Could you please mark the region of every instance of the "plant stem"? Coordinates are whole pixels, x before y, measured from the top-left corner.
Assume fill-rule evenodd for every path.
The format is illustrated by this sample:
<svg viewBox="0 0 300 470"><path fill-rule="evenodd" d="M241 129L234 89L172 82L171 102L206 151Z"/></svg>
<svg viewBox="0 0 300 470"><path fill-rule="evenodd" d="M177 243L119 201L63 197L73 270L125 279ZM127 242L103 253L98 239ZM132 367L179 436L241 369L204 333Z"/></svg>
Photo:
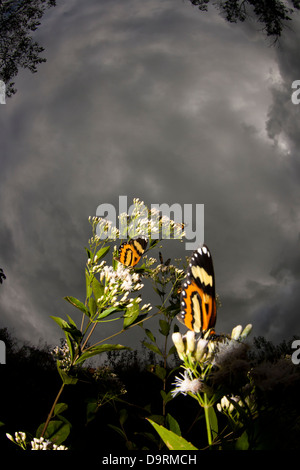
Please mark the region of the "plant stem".
<svg viewBox="0 0 300 470"><path fill-rule="evenodd" d="M53 413L56 405L63 390L65 384L63 383L56 397L51 409L49 413L43 429L40 437L43 437L46 431L51 418L52 418Z"/></svg>
<svg viewBox="0 0 300 470"><path fill-rule="evenodd" d="M85 346L86 345L94 330L97 324L98 323L94 323L94 324L91 329L81 348L81 351L83 351Z"/></svg>
<svg viewBox="0 0 300 470"><path fill-rule="evenodd" d="M208 398L206 392L204 395L204 409L205 417L207 432L208 443L210 448L211 448L212 442L212 436L210 423L209 414L209 409L210 405L208 403Z"/></svg>
<svg viewBox="0 0 300 470"><path fill-rule="evenodd" d="M114 337L119 335L133 327L143 322L152 318L156 315L159 314L159 311L154 313L153 314L148 316L148 317L141 320L133 324L128 326L127 328L123 329L95 343L91 346L86 348L85 351L87 351L93 347L102 343Z"/></svg>

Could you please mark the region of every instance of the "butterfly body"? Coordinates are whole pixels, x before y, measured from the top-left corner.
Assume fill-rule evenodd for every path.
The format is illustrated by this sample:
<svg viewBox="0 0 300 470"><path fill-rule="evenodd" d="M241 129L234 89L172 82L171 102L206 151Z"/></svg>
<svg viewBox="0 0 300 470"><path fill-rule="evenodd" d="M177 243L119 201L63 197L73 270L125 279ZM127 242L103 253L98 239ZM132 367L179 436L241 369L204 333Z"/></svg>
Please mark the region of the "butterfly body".
<svg viewBox="0 0 300 470"><path fill-rule="evenodd" d="M187 271L187 275L185 280L182 285L180 300L181 310L177 318L189 328L197 333L204 333L210 329L213 335L216 321L216 309L215 286L214 270L211 253L206 245L204 245L193 252Z"/></svg>
<svg viewBox="0 0 300 470"><path fill-rule="evenodd" d="M119 256L118 260L124 265L128 267L134 267L138 263L142 256L145 251L147 244L147 239L139 237L141 238L132 239L123 243L119 248L119 253L118 251Z"/></svg>

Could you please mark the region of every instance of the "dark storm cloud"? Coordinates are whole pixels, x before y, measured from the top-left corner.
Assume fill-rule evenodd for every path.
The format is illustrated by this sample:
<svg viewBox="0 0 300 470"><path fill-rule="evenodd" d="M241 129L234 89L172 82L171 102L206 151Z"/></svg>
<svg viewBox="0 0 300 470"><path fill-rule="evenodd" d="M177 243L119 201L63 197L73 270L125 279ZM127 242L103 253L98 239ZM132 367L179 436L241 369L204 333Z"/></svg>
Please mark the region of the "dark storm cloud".
<svg viewBox="0 0 300 470"><path fill-rule="evenodd" d="M278 275L280 263L285 260L287 270L295 271L290 254L297 245L294 235L298 222L299 188L292 171L296 158L291 161L283 142L275 142L285 112L285 119L297 110L286 103L272 84L273 79L283 73L282 57L295 47L292 37L283 48L282 56L249 26L229 25L213 11L202 15L186 3L170 1L141 2L134 0L101 3L91 0L87 2L63 2L47 14L38 34L39 41L46 49L47 61L33 77L23 73L18 76L18 94L1 107L1 130L5 141L1 158L1 264L8 277L0 289L3 326L13 326L23 337L33 341L43 338L56 341L60 333L49 317L69 311L61 298L65 295L84 296L84 247L90 234L87 217L95 214L98 205L107 202L118 205L118 196L140 197L147 203L205 203L205 238L214 254L218 289L223 304L218 320L219 330L227 330L239 323L254 322L257 334L277 336L291 333L293 302L297 301L295 273L291 286L287 278ZM297 140L296 132L291 132L292 145ZM177 254L172 244L172 257Z"/></svg>
<svg viewBox="0 0 300 470"><path fill-rule="evenodd" d="M299 300L300 230L299 191L300 168L299 161L300 110L299 106L292 103L291 97L294 90L292 86L294 80L298 80L300 76L300 65L297 59L298 55L299 33L300 18L298 14L293 21L291 30L287 30L276 49L278 68L278 73L271 88L272 94L272 102L269 108L266 124L266 129L274 144L274 151L282 155L280 165L280 174L282 181L278 181L279 206L281 210L276 209L277 217L280 222L281 241L279 249L274 254L273 265L270 274L273 279L273 289L270 295L266 295L265 314L270 319L269 326L270 334L279 339L290 334L299 335L300 327L297 315L297 307Z"/></svg>

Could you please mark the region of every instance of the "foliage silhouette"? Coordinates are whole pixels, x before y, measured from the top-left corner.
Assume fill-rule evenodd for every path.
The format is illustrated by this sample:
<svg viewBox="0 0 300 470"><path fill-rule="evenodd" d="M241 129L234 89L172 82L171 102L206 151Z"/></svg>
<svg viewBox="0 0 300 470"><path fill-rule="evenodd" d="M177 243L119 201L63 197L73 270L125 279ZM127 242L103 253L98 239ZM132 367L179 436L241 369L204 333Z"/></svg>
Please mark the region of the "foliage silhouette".
<svg viewBox="0 0 300 470"><path fill-rule="evenodd" d="M56 0L32 0L29 2L25 0L4 0L0 2L0 78L6 85L6 95L9 97L16 93L17 89L14 86L13 78L18 74L19 68L27 68L33 73L37 72L37 65L47 60L39 55L45 50L31 37L31 32L34 32L40 24L40 20L45 13L46 9L56 5Z"/></svg>
<svg viewBox="0 0 300 470"><path fill-rule="evenodd" d="M82 374L77 387L66 388L63 399L69 406L66 416L72 424L72 432L68 441L69 448L81 451L95 449L103 453L110 449L116 451L127 450L129 444L135 444L135 448L157 451L157 443L149 439L150 429L146 417L161 413L160 380L147 368L154 359L150 352L123 351L109 353L105 367L109 366L123 384L127 392L99 408L93 419L88 422L86 411L88 403L99 396L99 385L93 378L93 368L82 368ZM54 360L48 345L36 347L28 344L21 345L6 329L0 329L0 339L5 342L7 351L7 364L0 368L1 379L0 400L0 420L6 424L0 428L0 446L2 450L20 451L5 436L6 432L30 427L29 431L34 433L56 392L59 381ZM299 368L291 366L289 375L280 366L280 362L286 370L287 362L283 362L284 357L291 353L290 342L282 342L278 347L261 337L255 339L251 364L255 370L256 391L258 399L259 411L253 431L256 437L257 448L274 449L278 446L282 449L299 449L300 425L300 407L298 397L300 378ZM193 399L179 395L168 404L170 413L178 420L183 434L190 442L202 441L204 420ZM120 416L127 416L124 426L127 438L127 443L111 426L118 427ZM268 374L272 367L277 370L275 374ZM240 388L245 385L241 381ZM105 386L101 380L100 385Z"/></svg>
<svg viewBox="0 0 300 470"><path fill-rule="evenodd" d="M6 275L4 273L2 268L0 268L0 283L2 284L4 279L6 279Z"/></svg>
<svg viewBox="0 0 300 470"><path fill-rule="evenodd" d="M288 6L285 1L279 0L219 0L212 3L229 22L234 23L239 21L243 22L247 19L254 17L258 23L262 24L264 30L267 36L275 37L275 41L280 37L285 26L288 21L291 21L291 16L295 11L300 9L300 0L292 0L288 3L292 6ZM210 0L190 0L193 5L198 6L201 11L206 11Z"/></svg>
<svg viewBox="0 0 300 470"><path fill-rule="evenodd" d="M6 95L10 97L17 92L13 80L17 75L20 68L28 69L33 73L37 72L37 66L47 60L39 55L45 50L30 35L41 25L40 21L46 10L56 5L56 0L33 0L29 2L25 0L0 0L0 79L6 84ZM282 0L219 0L212 3L230 23L243 22L253 16L259 24L260 23L267 36L274 37L275 41L281 36L283 29L291 19L291 15L300 8L300 0L290 0L288 5ZM202 11L206 11L210 0L189 0Z"/></svg>

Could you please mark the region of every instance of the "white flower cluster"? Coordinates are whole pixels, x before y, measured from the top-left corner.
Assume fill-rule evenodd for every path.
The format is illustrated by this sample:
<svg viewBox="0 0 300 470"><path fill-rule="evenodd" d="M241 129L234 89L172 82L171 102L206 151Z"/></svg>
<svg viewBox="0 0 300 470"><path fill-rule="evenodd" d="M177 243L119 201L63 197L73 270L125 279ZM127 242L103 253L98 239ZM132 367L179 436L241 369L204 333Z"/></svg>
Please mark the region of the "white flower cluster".
<svg viewBox="0 0 300 470"><path fill-rule="evenodd" d="M31 450L68 450L67 446L53 444L51 441L42 437L40 438L35 438L30 442L31 446ZM26 441L27 437L25 432L15 432L15 438L13 438L13 436L8 433L6 433L7 438L19 446L23 449L26 450L27 445Z"/></svg>
<svg viewBox="0 0 300 470"><path fill-rule="evenodd" d="M196 339L194 332L189 330L183 337L179 331L172 334L172 339L177 351L179 358L184 362L186 369L184 375L175 379L175 389L172 393L174 397L178 393L186 394L188 391L194 394L200 391L205 391L205 384L199 379L193 378L193 370L198 365L202 365L207 370L208 365L220 368L228 362L232 362L232 358L244 351L244 345L243 341L249 334L253 326L249 324L244 329L239 325L233 329L230 338L223 338L218 341L210 341L207 337Z"/></svg>
<svg viewBox="0 0 300 470"><path fill-rule="evenodd" d="M25 451L26 447L26 433L22 432L15 432L15 439L11 434L7 433L6 432L6 437L16 444L23 448Z"/></svg>
<svg viewBox="0 0 300 470"><path fill-rule="evenodd" d="M112 221L106 219L101 217L95 216L90 216L88 219L96 231L97 233L91 238L90 242L94 243L107 238L114 240L117 238L119 238L120 234L119 230L114 226L113 227Z"/></svg>
<svg viewBox="0 0 300 470"><path fill-rule="evenodd" d="M104 266L101 272L100 277L100 281L105 280L105 288L108 290L117 292L118 291L123 291L128 292L140 290L143 286L143 284L139 283L140 278L137 273L133 273L126 267L120 263L115 271L112 266Z"/></svg>
<svg viewBox="0 0 300 470"><path fill-rule="evenodd" d="M206 356L208 351L207 347L209 342L203 338L195 339L195 333L189 330L183 337L180 332L176 332L172 334L172 339L177 351L178 355L181 360L185 360L187 358L193 362L197 361L198 362L202 360Z"/></svg>
<svg viewBox="0 0 300 470"><path fill-rule="evenodd" d="M221 399L219 403L217 403L217 407L218 411L227 415L230 415L233 420L236 420L239 414L241 409L246 409L251 412L253 416L257 411L257 405L252 395L247 396L242 401L241 397L232 395L228 398L225 394Z"/></svg>
<svg viewBox="0 0 300 470"><path fill-rule="evenodd" d="M133 206L130 207L129 213L125 212L120 213L118 217L119 221L119 229L116 228L111 221L101 217L93 216L89 216L89 222L92 224L94 233L97 232L90 241L95 242L106 238L114 240L117 238L121 238L144 236L158 239L160 236L164 239L174 238L181 239L185 236L182 223L178 223L171 219L166 215L162 215L158 208L152 206L150 211L144 202L135 197L133 200Z"/></svg>
<svg viewBox="0 0 300 470"><path fill-rule="evenodd" d="M209 336L205 335L204 338L200 338L196 340L194 332L190 330L183 336L178 332L172 334L172 339L180 359L184 360L188 357L192 362L196 361L200 362L209 361L216 365L220 365L221 362L228 358L242 347L243 347L243 340L250 334L252 327L251 323L243 329L241 325L239 325L232 330L231 336L220 339L220 341L209 341Z"/></svg>
<svg viewBox="0 0 300 470"><path fill-rule="evenodd" d="M140 303L142 299L140 296L136 298L129 298L129 294L132 292L138 291L142 289L143 285L140 281L140 275L131 271L119 262L116 270L111 266L105 265L102 269L100 276L100 282L104 282L104 293L97 301L98 304L103 303L107 305L109 303L114 306L123 305L121 306L131 307L134 301ZM142 306L141 310L149 310L152 308L150 304L146 304Z"/></svg>
<svg viewBox="0 0 300 470"><path fill-rule="evenodd" d="M235 408L232 402L225 396L223 396L220 402L221 403L217 403L217 407L218 411L231 414L234 410ZM230 397L233 401L237 402L239 401L239 397L232 397L234 396Z"/></svg>
<svg viewBox="0 0 300 470"><path fill-rule="evenodd" d="M54 347L52 351L51 352L55 359L59 361L60 365L60 368L64 370L69 370L71 366L71 359L70 354L69 347L66 340L64 340L64 341L60 347L58 346Z"/></svg>
<svg viewBox="0 0 300 470"><path fill-rule="evenodd" d="M151 279L152 277L155 282L157 282L162 285L166 285L171 282L173 284L177 283L182 280L185 276L185 271L172 264L167 265L163 264L159 264L152 270L151 275Z"/></svg>
<svg viewBox="0 0 300 470"><path fill-rule="evenodd" d="M54 444L49 440L45 439L42 437L40 438L34 438L32 442L31 440L31 450L68 450L68 448L66 446L62 445L58 445Z"/></svg>

